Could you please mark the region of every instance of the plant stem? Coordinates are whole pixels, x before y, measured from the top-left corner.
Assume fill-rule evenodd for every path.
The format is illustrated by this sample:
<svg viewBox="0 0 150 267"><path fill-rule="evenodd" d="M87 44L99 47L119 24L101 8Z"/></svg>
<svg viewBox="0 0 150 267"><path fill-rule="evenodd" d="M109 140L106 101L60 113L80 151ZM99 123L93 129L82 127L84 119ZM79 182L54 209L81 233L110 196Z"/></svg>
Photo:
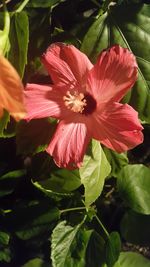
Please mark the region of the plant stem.
<svg viewBox="0 0 150 267"><path fill-rule="evenodd" d="M15 13L20 13L22 11L29 1L30 0L24 0L18 8L19 9L15 10Z"/></svg>
<svg viewBox="0 0 150 267"><path fill-rule="evenodd" d="M65 209L60 211L61 214L66 212L75 211L86 210L86 207L75 207L77 208L73 208Z"/></svg>
<svg viewBox="0 0 150 267"><path fill-rule="evenodd" d="M109 236L109 233L108 232L100 220L96 214L95 213L95 217L97 221L100 225L104 232L108 239Z"/></svg>

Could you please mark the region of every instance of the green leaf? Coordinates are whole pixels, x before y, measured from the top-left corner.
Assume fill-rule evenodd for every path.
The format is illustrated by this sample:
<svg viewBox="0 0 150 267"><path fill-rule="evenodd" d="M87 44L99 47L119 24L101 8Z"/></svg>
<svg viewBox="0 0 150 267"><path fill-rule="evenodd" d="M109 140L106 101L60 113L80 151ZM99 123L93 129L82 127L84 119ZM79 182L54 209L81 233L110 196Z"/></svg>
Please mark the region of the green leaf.
<svg viewBox="0 0 150 267"><path fill-rule="evenodd" d="M49 123L51 122L46 119L39 119L35 120L31 120L30 122L22 121L18 124L17 129L16 141L17 143L17 153L27 155L31 153L38 153L45 150L46 146L48 145L53 134L55 129L55 122Z"/></svg>
<svg viewBox="0 0 150 267"><path fill-rule="evenodd" d="M119 44L124 47L126 47L134 53L137 58L137 61L139 65L139 75L138 80L133 89L128 95L128 100L126 99L140 114L140 118L148 123L150 122L150 74L149 70L150 64L150 55L149 51L150 39L150 29L149 27L150 19L149 15L150 11L150 6L137 4L138 5L131 4L127 5L124 5L111 8L111 11L101 16L95 18L95 22L89 28L84 38L81 46L81 50L87 54L91 58L94 63L98 54L104 49L114 44Z"/></svg>
<svg viewBox="0 0 150 267"><path fill-rule="evenodd" d="M56 166L51 158L48 153L41 152L41 153L36 154L32 159L32 164L30 168L30 177L33 178L33 183L41 189L47 193L49 192L51 194L52 192L57 193L67 194L74 190L76 190L81 184L80 176L78 170L73 170L61 169ZM36 167L39 166L38 168Z"/></svg>
<svg viewBox="0 0 150 267"><path fill-rule="evenodd" d="M128 164L128 158L126 153L120 153L120 154L116 152L106 148L104 148L104 151L107 158L111 166L111 176L118 177L118 174L122 168Z"/></svg>
<svg viewBox="0 0 150 267"><path fill-rule="evenodd" d="M117 181L118 190L120 195L127 205L135 211L141 213L146 214L150 214L150 169L141 164L136 164L134 165L129 165L124 167L119 174L119 178Z"/></svg>
<svg viewBox="0 0 150 267"><path fill-rule="evenodd" d="M32 259L27 262L23 265L20 267L50 267L49 263L46 262L39 258L35 258L33 259Z"/></svg>
<svg viewBox="0 0 150 267"><path fill-rule="evenodd" d="M45 8L55 6L55 5L61 3L59 2L64 2L64 0L37 0L39 1L35 0L30 0L30 1L27 6L29 7L40 8L38 7Z"/></svg>
<svg viewBox="0 0 150 267"><path fill-rule="evenodd" d="M19 181L25 176L26 172L25 170L21 169L22 170L17 170L10 172L9 172L4 175L0 177L0 197L1 197L11 194L15 189Z"/></svg>
<svg viewBox="0 0 150 267"><path fill-rule="evenodd" d="M105 242L103 238L95 231L93 231L90 238L87 248L86 253L86 267L102 267L104 262L105 262Z"/></svg>
<svg viewBox="0 0 150 267"><path fill-rule="evenodd" d="M144 215L136 213L130 210L126 213L125 214L121 222L121 227L120 225L122 235L125 240L131 243L144 246L150 246L150 226L149 228L150 222L150 215Z"/></svg>
<svg viewBox="0 0 150 267"><path fill-rule="evenodd" d="M7 127L8 123L9 123L10 119L9 113L6 111L4 111L4 113L2 117L1 119L0 117L0 137L5 137L4 131Z"/></svg>
<svg viewBox="0 0 150 267"><path fill-rule="evenodd" d="M15 233L19 238L23 240L27 240L35 237L42 236L45 234L49 235L52 227L51 223L52 223L58 220L60 215L59 209L55 207L51 207L49 202L47 201L33 201L33 202L25 204L20 205L5 215L4 221L4 225L9 229L9 231L15 232Z"/></svg>
<svg viewBox="0 0 150 267"><path fill-rule="evenodd" d="M10 237L8 233L0 231L0 246L3 245L8 245Z"/></svg>
<svg viewBox="0 0 150 267"><path fill-rule="evenodd" d="M9 248L3 248L5 249L1 249L0 252L0 262L5 262L9 263L11 260L11 252Z"/></svg>
<svg viewBox="0 0 150 267"><path fill-rule="evenodd" d="M119 260L120 266L123 267L130 267L128 266L135 267L150 267L150 261L146 258L140 254L133 252L122 252L120 255ZM114 266L114 267L118 267L117 262Z"/></svg>
<svg viewBox="0 0 150 267"><path fill-rule="evenodd" d="M119 232L112 232L109 236L109 237L106 243L106 262L108 266L109 267L113 267L114 263L118 260L120 254L121 246L121 242L120 237L118 233Z"/></svg>
<svg viewBox="0 0 150 267"><path fill-rule="evenodd" d="M89 151L87 153L84 158L83 165L79 170L79 171L81 178L81 182L84 186L85 190L85 204L87 207L91 205L100 195L103 189L104 183L105 178L110 174L111 168L109 162L108 162L104 153L98 141L92 140L92 141L89 147Z"/></svg>
<svg viewBox="0 0 150 267"><path fill-rule="evenodd" d="M44 188L48 190L51 190L55 192L69 192L74 190L78 188L81 184L81 182L78 170L74 170L72 171L65 169L58 170L60 169L57 170L52 172L50 176L51 176L50 178L42 181L39 181L39 184Z"/></svg>
<svg viewBox="0 0 150 267"><path fill-rule="evenodd" d="M74 227L70 226L71 225L66 225L66 221L61 221L56 227L53 231L52 235L52 239L51 250L52 248L51 256L53 267L84 267L85 265L85 253L88 241L92 232L81 229L82 223Z"/></svg>
<svg viewBox="0 0 150 267"><path fill-rule="evenodd" d="M16 122L12 117L11 118L9 114L5 109L3 115L0 119L0 137L5 138L9 138L15 136L16 132Z"/></svg>
<svg viewBox="0 0 150 267"><path fill-rule="evenodd" d="M0 30L0 54L6 55L5 54L9 49L9 41L8 37L10 28L10 18L9 13L5 8L4 13L2 13L4 17L4 26L3 30Z"/></svg>
<svg viewBox="0 0 150 267"><path fill-rule="evenodd" d="M24 74L25 64L26 66L27 60L28 43L29 39L29 26L28 17L26 13L27 12L22 11L22 12L14 14L11 20L10 35L10 40L11 48L8 55L8 58L13 65L16 69L22 78Z"/></svg>

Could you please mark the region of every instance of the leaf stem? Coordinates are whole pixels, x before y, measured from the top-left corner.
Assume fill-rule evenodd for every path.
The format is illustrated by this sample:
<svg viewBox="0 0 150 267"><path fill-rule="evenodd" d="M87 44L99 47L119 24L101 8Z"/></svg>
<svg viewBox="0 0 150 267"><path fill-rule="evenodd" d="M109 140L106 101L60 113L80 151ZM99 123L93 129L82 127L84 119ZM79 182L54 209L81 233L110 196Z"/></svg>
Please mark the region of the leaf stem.
<svg viewBox="0 0 150 267"><path fill-rule="evenodd" d="M101 221L100 220L96 214L95 213L95 217L97 221L100 225L104 232L108 239L109 236L109 233L108 232Z"/></svg>
<svg viewBox="0 0 150 267"><path fill-rule="evenodd" d="M61 210L60 211L61 214L66 212L75 211L86 210L86 207L75 207L77 208L72 208Z"/></svg>
<svg viewBox="0 0 150 267"><path fill-rule="evenodd" d="M24 0L18 8L19 9L15 10L15 13L20 13L22 11L29 1L30 0Z"/></svg>

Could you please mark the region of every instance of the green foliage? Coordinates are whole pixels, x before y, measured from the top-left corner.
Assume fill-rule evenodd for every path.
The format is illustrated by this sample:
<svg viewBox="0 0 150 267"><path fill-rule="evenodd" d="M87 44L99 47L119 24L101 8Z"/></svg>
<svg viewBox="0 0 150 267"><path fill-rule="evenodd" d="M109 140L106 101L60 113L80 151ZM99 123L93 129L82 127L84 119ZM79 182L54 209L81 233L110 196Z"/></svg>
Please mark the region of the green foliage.
<svg viewBox="0 0 150 267"><path fill-rule="evenodd" d="M39 258L35 258L30 260L25 264L20 267L49 267L49 263L47 263L41 259Z"/></svg>
<svg viewBox="0 0 150 267"><path fill-rule="evenodd" d="M124 216L121 222L121 233L125 240L126 240L131 243L139 245L148 246L150 246L150 230L149 226L150 222L150 216L146 215L139 214L132 211L128 211Z"/></svg>
<svg viewBox="0 0 150 267"><path fill-rule="evenodd" d="M59 208L54 208L50 206L50 204L45 201L33 201L33 202L25 204L20 205L13 210L9 212L5 215L4 222L8 227L10 231L15 232L16 235L19 239L24 240L29 240L29 239L44 235L45 234L49 235L50 229L49 225L53 222L59 219L60 213L58 209ZM11 225L9 225L9 221L11 221Z"/></svg>
<svg viewBox="0 0 150 267"><path fill-rule="evenodd" d="M118 174L123 167L127 165L129 161L128 160L127 154L125 153L120 153L120 154L112 150L105 148L104 147L104 151L107 158L111 166L111 176L118 177Z"/></svg>
<svg viewBox="0 0 150 267"><path fill-rule="evenodd" d="M103 238L95 231L93 231L90 237L90 239L87 247L86 258L86 267L95 267L95 266L99 267L103 266L103 264L105 261L105 242Z"/></svg>
<svg viewBox="0 0 150 267"><path fill-rule="evenodd" d="M129 165L124 167L119 174L119 179L117 180L119 193L122 198L129 207L138 212L144 214L150 214L150 169L141 164Z"/></svg>
<svg viewBox="0 0 150 267"><path fill-rule="evenodd" d="M98 1L94 0L29 0L9 1L6 9L1 0L0 7L0 53L7 57L19 73L24 83L32 83L49 84L51 81L43 67L40 61L40 56L52 42L62 42L72 44L87 54L94 64L100 51L117 43L133 52L137 58L139 74L138 79L134 87L122 101L130 104L138 111L141 119L145 123L144 128L145 141L142 145L126 153L119 154L106 148L103 149L98 141L92 140L89 146L81 168L74 170L61 169L56 166L53 160L45 150L50 141L56 126L56 121L51 118L17 122L12 119L6 111L0 119L0 238L0 266L25 267L129 267L150 267L150 260L137 253L131 252L123 252L126 248L126 242L130 242L133 251L135 245L139 245L139 252L143 251L141 246L150 246L150 178L149 160L150 156L149 146L150 102L150 74L149 70L150 58L150 5L144 4L144 0L119 0L114 2L107 0Z"/></svg>
<svg viewBox="0 0 150 267"><path fill-rule="evenodd" d="M47 177L47 179L40 181L37 183L45 190L51 190L55 192L65 193L70 192L78 188L81 184L81 182L78 170L70 171L66 169L61 170L57 169L59 170L54 170L52 174L50 174L50 178Z"/></svg>
<svg viewBox="0 0 150 267"><path fill-rule="evenodd" d="M8 247L10 239L10 237L8 233L0 231L0 262L10 262L11 258L11 254L9 249Z"/></svg>
<svg viewBox="0 0 150 267"><path fill-rule="evenodd" d="M6 55L5 54L9 49L9 39L8 34L9 36L10 22L10 17L9 12L5 9L7 8L5 8L3 16L4 18L4 26L3 30L0 30L0 54Z"/></svg>
<svg viewBox="0 0 150 267"><path fill-rule="evenodd" d="M29 43L29 26L28 17L25 11L21 11L23 12L16 13L12 16L11 20L10 35L9 34L10 42L11 46L8 54L8 58L13 65L16 69L22 78L24 73L26 62L27 64L28 41Z"/></svg>
<svg viewBox="0 0 150 267"><path fill-rule="evenodd" d="M150 265L150 261L146 258L139 254L134 252L124 252L120 254L119 262L121 267L126 267L130 266L135 267L149 267ZM118 267L118 265L114 265L114 267Z"/></svg>
<svg viewBox="0 0 150 267"><path fill-rule="evenodd" d="M109 174L111 170L111 168L101 147L99 142L94 140L92 140L91 144L87 153L84 158L83 166L79 170L81 178L81 182L84 186L85 190L85 205L88 207L98 198L102 191L104 185L104 181L105 179Z"/></svg>
<svg viewBox="0 0 150 267"><path fill-rule="evenodd" d="M51 256L53 265L55 267L66 267L64 266L73 267L71 266L78 267L84 267L85 265L85 253L87 244L91 234L91 231L82 230L81 227L82 227L82 223L79 224L74 227L67 225L66 226L66 221L62 221L57 225L52 234L52 252Z"/></svg>
<svg viewBox="0 0 150 267"><path fill-rule="evenodd" d="M18 170L10 172L9 172L0 177L0 197L1 197L11 194L15 189L19 180L20 180L25 176L26 172L25 170Z"/></svg>
<svg viewBox="0 0 150 267"><path fill-rule="evenodd" d="M106 262L108 266L109 267L113 267L115 262L118 260L121 249L121 242L120 237L118 233L119 232L112 232L108 238L108 239L106 243Z"/></svg>
<svg viewBox="0 0 150 267"><path fill-rule="evenodd" d="M39 1L34 0L30 0L29 4L28 2L28 7L41 8L45 8L54 6L58 4L63 1L65 0L37 0Z"/></svg>
<svg viewBox="0 0 150 267"><path fill-rule="evenodd" d="M0 119L0 137L5 137L5 136L4 132L7 127L8 123L10 119L10 117L7 111L4 111L3 117Z"/></svg>

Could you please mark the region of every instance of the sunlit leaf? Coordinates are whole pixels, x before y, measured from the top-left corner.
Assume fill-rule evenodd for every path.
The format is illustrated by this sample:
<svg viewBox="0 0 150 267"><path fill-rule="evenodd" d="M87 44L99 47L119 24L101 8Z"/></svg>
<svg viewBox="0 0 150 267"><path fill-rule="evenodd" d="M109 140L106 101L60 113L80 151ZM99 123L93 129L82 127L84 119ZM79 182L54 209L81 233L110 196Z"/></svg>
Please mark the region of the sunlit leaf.
<svg viewBox="0 0 150 267"><path fill-rule="evenodd" d="M5 55L6 51L7 53L9 49L9 41L8 37L10 28L10 19L9 12L5 9L4 13L3 14L4 25L3 30L0 30L0 54L1 54Z"/></svg>
<svg viewBox="0 0 150 267"><path fill-rule="evenodd" d="M140 254L133 252L122 252L120 255L119 260L120 266L123 267L130 267L128 266L137 267L150 267L150 260L149 260ZM114 267L118 267L117 262L114 266Z"/></svg>
<svg viewBox="0 0 150 267"><path fill-rule="evenodd" d="M66 221L62 221L57 225L52 234L52 243L51 247L52 251L51 256L53 267L84 267L85 265L85 253L88 241L90 237L91 233L91 231L81 230L82 223L74 227L70 226L71 225L66 225Z"/></svg>
<svg viewBox="0 0 150 267"><path fill-rule="evenodd" d="M136 164L134 165L129 165L124 167L119 174L119 178L117 181L118 190L120 195L127 205L135 211L141 213L146 214L150 214L150 169L141 164Z"/></svg>
<svg viewBox="0 0 150 267"><path fill-rule="evenodd" d="M85 204L87 207L91 205L100 195L103 189L104 183L105 178L110 174L111 168L109 163L98 141L92 140L88 151L84 158L83 166L79 170L81 178L81 182L84 186L85 190Z"/></svg>

